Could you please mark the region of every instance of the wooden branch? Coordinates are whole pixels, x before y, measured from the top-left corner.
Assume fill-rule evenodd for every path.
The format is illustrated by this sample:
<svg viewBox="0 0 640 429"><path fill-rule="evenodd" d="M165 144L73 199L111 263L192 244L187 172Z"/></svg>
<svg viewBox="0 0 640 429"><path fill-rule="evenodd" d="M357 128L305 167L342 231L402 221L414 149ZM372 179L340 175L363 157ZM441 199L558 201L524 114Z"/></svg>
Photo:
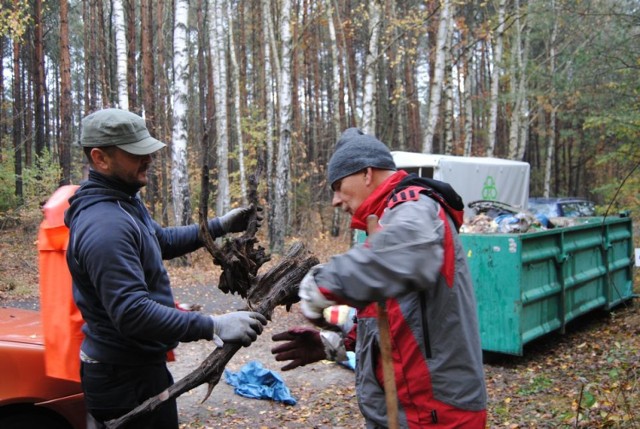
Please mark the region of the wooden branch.
<svg viewBox="0 0 640 429"><path fill-rule="evenodd" d="M199 235L205 247L211 255L214 263L222 267L218 288L225 292L237 293L246 299L247 307L262 314L270 321L276 306L285 305L288 311L292 304L298 301L298 285L309 270L319 263L318 259L311 255L300 241L292 245L284 258L264 275L258 276L258 269L270 259L264 248L256 245L258 241L255 236L259 226L257 187L262 164L259 159L256 173L249 178L249 199L253 208L246 231L242 236L225 241L222 247L218 246L211 235L207 218L208 206L208 167L204 165L202 171L202 191L199 218ZM209 389L203 401L207 399L223 374L226 365L242 346L228 343L212 352L195 370L159 394L150 398L130 412L105 424L109 428L119 428L146 413L152 411L165 402L204 383L208 383Z"/></svg>
<svg viewBox="0 0 640 429"><path fill-rule="evenodd" d="M255 292L250 295L250 307L270 320L274 310L277 306L284 305L288 307L298 300L298 285L306 273L315 265L319 263L318 259L310 255L302 243L296 242L289 250L286 256L274 267L265 274L258 278L255 290L265 291L262 293ZM106 423L107 428L119 428L136 418L155 409L166 401L175 398L188 391L204 383L209 383L209 389L203 401L207 399L219 381L227 364L241 347L240 345L227 343L221 348L215 350L203 361L198 368L159 394L150 398L130 412L120 418L112 420Z"/></svg>
<svg viewBox="0 0 640 429"><path fill-rule="evenodd" d="M199 233L205 247L213 257L213 263L222 267L222 271L217 287L225 293L236 293L245 298L255 285L255 281L259 268L270 259L263 247L256 245L258 241L255 236L258 230L258 196L257 192L258 178L262 169L262 161L259 159L256 172L249 177L249 193L248 197L253 210L250 216L247 228L242 236L225 241L222 247L217 246L210 233L207 217L207 198L201 195L199 221ZM208 193L208 170L205 166L202 172L203 176L202 185L202 194Z"/></svg>

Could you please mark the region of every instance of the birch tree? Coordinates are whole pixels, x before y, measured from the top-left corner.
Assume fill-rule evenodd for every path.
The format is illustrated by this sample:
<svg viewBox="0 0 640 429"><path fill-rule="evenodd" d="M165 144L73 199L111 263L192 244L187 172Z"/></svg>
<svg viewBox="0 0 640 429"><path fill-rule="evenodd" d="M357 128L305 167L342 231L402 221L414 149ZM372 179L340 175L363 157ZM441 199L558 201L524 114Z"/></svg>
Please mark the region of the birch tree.
<svg viewBox="0 0 640 429"><path fill-rule="evenodd" d="M244 160L244 147L241 120L242 112L240 98L239 70L235 45L233 27L233 16L231 12L231 8L230 1L227 1L228 40L229 48L229 52L231 63L231 80L233 87L234 114L236 131L237 153L238 158L241 193L241 198L244 206L248 204L247 195L246 176Z"/></svg>
<svg viewBox="0 0 640 429"><path fill-rule="evenodd" d="M4 61L0 61L0 135L9 135L7 117L8 104L5 92L5 70ZM5 48L7 37L0 31L0 58L5 59ZM3 161L3 156L0 155L0 161ZM1 142L0 144L0 149L4 146ZM2 18L0 16L0 26L2 22Z"/></svg>
<svg viewBox="0 0 640 429"><path fill-rule="evenodd" d="M288 226L288 211L289 205L288 194L290 183L290 153L292 112L291 107L292 101L291 72L292 51L291 22L291 0L283 0L281 5L280 20L281 52L279 90L279 142L276 163L275 196L274 218L272 224L274 233L271 247L274 252L281 253L284 249L284 242Z"/></svg>
<svg viewBox="0 0 640 429"><path fill-rule="evenodd" d="M342 74L344 82L343 87L346 87L347 100L343 103L346 111L344 115L345 119L340 122L344 125L357 126L357 112L355 90L355 81L356 73L355 56L353 55L352 42L346 35L347 31L340 14L339 4L337 0L333 0L334 10L340 30L340 45L342 48L342 58L340 62Z"/></svg>
<svg viewBox="0 0 640 429"><path fill-rule="evenodd" d="M331 104L333 108L332 116L333 120L333 128L335 139L339 136L341 131L340 126L340 113L339 108L341 91L340 88L340 60L335 28L334 21L334 16L332 4L332 0L326 0L326 8L327 22L329 34L329 38L328 42L330 48L332 65L331 76Z"/></svg>
<svg viewBox="0 0 640 429"><path fill-rule="evenodd" d="M445 99L444 118L444 153L449 155L453 153L454 145L454 104L453 85L454 81L453 70L453 60L450 47L452 42L453 34L453 25L448 25L447 40L446 44L447 48L445 56L445 72L444 93Z"/></svg>
<svg viewBox="0 0 640 429"><path fill-rule="evenodd" d="M463 67L464 89L463 97L464 113L464 131L463 156L471 156L472 145L473 141L473 114L474 116L472 97L472 77L471 72L474 55L473 54L474 50L470 47L465 52L463 59Z"/></svg>
<svg viewBox="0 0 640 429"><path fill-rule="evenodd" d="M491 78L490 113L488 136L488 141L486 155L493 158L495 152L498 109L499 82L501 75L501 68L503 49L503 40L505 24L505 18L506 0L500 0L498 8L498 24L494 39L493 50L493 56L492 60L493 70Z"/></svg>
<svg viewBox="0 0 640 429"><path fill-rule="evenodd" d="M523 160L525 154L528 131L528 108L527 89L526 85L529 39L529 17L528 9L522 14L520 4L520 0L515 0L514 8L516 13L514 31L514 42L512 48L512 63L510 75L511 81L513 105L512 110L509 137L509 159Z"/></svg>
<svg viewBox="0 0 640 429"><path fill-rule="evenodd" d="M390 74L389 79L393 81L393 93L390 94L391 104L396 106L397 111L395 128L397 135L397 139L400 143L400 148L406 151L406 145L407 141L406 134L408 112L406 107L407 101L406 86L403 81L404 74L403 71L403 59L404 55L401 54L402 47L398 39L401 38L398 25L392 25L392 32L394 39L398 42L392 42L389 48ZM395 1L388 4L388 17L387 21L395 24L398 20Z"/></svg>
<svg viewBox="0 0 640 429"><path fill-rule="evenodd" d="M216 215L222 215L230 209L230 191L228 161L229 144L228 139L228 116L226 99L227 91L227 70L225 54L225 25L224 20L226 15L223 0L213 0L213 7L210 8L211 12L210 20L211 26L211 52L213 67L215 112L217 159L217 180Z"/></svg>
<svg viewBox="0 0 640 429"><path fill-rule="evenodd" d="M441 0L441 6L440 19L437 33L436 50L433 79L430 85L430 98L428 104L428 112L426 120L425 134L422 149L423 153L433 153L433 141L436 127L439 117L440 103L444 78L447 47L447 39L452 13L452 5L450 0Z"/></svg>
<svg viewBox="0 0 640 429"><path fill-rule="evenodd" d="M172 178L171 182L173 195L174 218L176 225L185 225L191 222L191 211L188 170L187 165L187 133L186 120L187 108L186 101L188 89L188 61L186 57L187 47L187 39L189 0L175 0L175 18L173 37L174 48L173 65L173 89L172 93L173 115L173 123L171 149L172 170Z"/></svg>
<svg viewBox="0 0 640 429"><path fill-rule="evenodd" d="M271 46L275 46L275 40L272 40L272 26L273 24L270 9L271 0L261 0L262 18L263 23L262 34L266 42L262 44L264 48L265 104L266 128L266 135L265 139L267 166L266 177L267 175L267 199L272 210L274 203L274 176L273 172L274 168L274 123L275 119L273 89L272 52Z"/></svg>
<svg viewBox="0 0 640 429"><path fill-rule="evenodd" d="M339 110L341 90L340 91L339 56L338 45L336 35L333 13L332 0L326 0L326 6L327 20L329 32L329 41L332 57L332 70L331 91L333 110L334 141L341 134L340 123L340 110ZM333 210L331 229L331 235L335 237L339 235L340 215L341 209L336 206Z"/></svg>
<svg viewBox="0 0 640 429"><path fill-rule="evenodd" d="M369 39L365 62L365 71L362 107L363 111L361 129L367 134L375 134L375 124L376 120L375 113L376 109L375 105L376 83L376 67L379 47L379 41L381 29L381 6L377 0L370 0L369 5L369 18L368 29Z"/></svg>
<svg viewBox="0 0 640 429"><path fill-rule="evenodd" d="M550 103L551 107L549 122L549 130L547 144L547 149L545 163L545 170L543 188L543 197L550 197L551 179L551 175L554 157L554 153L556 142L556 117L557 107L555 97L555 88L552 82L551 87ZM556 72L556 42L558 30L558 22L556 14L556 5L555 0L551 0L552 17L553 21L549 44L549 76L553 77Z"/></svg>
<svg viewBox="0 0 640 429"><path fill-rule="evenodd" d="M9 125L7 119L8 102L6 101L5 88L5 74L4 61L0 61L0 135L9 135L8 128ZM0 32L0 59L5 57L5 44L6 36ZM0 162L4 159L0 154ZM0 148L4 146L0 142ZM0 23L3 21L0 19Z"/></svg>
<svg viewBox="0 0 640 429"><path fill-rule="evenodd" d="M129 104L127 86L127 52L126 48L127 44L125 34L125 24L123 0L113 0L113 27L115 38L116 64L116 76L118 99L118 105L121 109L128 110Z"/></svg>

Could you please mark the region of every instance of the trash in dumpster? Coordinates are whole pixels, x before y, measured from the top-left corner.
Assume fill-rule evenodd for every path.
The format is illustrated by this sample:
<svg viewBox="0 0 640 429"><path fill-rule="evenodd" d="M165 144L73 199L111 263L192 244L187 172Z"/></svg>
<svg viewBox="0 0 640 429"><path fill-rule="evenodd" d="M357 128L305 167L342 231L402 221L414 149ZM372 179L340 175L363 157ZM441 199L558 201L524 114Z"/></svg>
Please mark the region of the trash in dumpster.
<svg viewBox="0 0 640 429"><path fill-rule="evenodd" d="M514 214L506 214L495 217L495 221L498 226L498 232L505 233L522 233L527 232L535 225L540 225L540 222L532 215L521 212Z"/></svg>
<svg viewBox="0 0 640 429"><path fill-rule="evenodd" d="M226 382L233 387L236 394L249 398L260 399L271 399L289 405L296 405L297 401L292 397L289 389L280 375L275 372L264 368L259 362L251 361L244 365L239 371L235 373L225 369L224 373Z"/></svg>
<svg viewBox="0 0 640 429"><path fill-rule="evenodd" d="M498 201L482 200L469 202L468 207L471 208L476 215L469 219L465 219L465 223L461 228L461 233L483 233L487 234L502 233L523 233L548 229L554 226L544 214L536 214L526 211L522 211L517 208Z"/></svg>
<svg viewBox="0 0 640 429"><path fill-rule="evenodd" d="M475 214L481 214L483 213L492 218L502 215L507 214L515 214L520 211L518 208L502 202L490 200L478 200L467 203L467 206L472 209Z"/></svg>
<svg viewBox="0 0 640 429"><path fill-rule="evenodd" d="M462 225L460 231L462 233L496 233L498 229L498 226L494 219L487 215L482 213L477 215Z"/></svg>

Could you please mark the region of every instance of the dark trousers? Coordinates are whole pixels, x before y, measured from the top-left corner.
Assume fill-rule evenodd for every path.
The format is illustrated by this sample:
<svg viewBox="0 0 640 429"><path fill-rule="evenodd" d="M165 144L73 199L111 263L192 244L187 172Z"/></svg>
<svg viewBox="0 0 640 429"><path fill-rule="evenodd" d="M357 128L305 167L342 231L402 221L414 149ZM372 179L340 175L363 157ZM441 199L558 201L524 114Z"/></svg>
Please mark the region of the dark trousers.
<svg viewBox="0 0 640 429"><path fill-rule="evenodd" d="M132 410L149 398L158 394L173 384L173 378L164 363L141 366L102 364L104 363L83 363L81 367L81 381L88 413L94 418L96 428L104 427L103 423L121 416ZM165 402L154 410L144 414L132 421L125 428L146 429L178 429L178 421L177 408L175 398Z"/></svg>

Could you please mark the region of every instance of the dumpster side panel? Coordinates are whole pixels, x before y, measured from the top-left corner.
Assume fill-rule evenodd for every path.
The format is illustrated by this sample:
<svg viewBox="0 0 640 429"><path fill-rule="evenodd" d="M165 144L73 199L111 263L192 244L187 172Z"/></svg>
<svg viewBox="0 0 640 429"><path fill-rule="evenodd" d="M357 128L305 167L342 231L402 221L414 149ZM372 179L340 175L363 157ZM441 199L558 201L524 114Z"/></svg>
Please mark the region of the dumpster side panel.
<svg viewBox="0 0 640 429"><path fill-rule="evenodd" d="M557 234L544 233L521 235L522 256L520 269L522 270L520 289L522 293L522 311L521 315L522 333L521 341L523 345L532 340L546 333L559 328L563 325L562 296L562 270L558 263L562 250L562 243Z"/></svg>
<svg viewBox="0 0 640 429"><path fill-rule="evenodd" d="M474 285L477 303L481 338L483 350L500 352L518 355L522 353L521 328L521 295L520 291L521 275L519 251L520 247L518 236L496 235L462 234L460 237L467 254L467 259Z"/></svg>
<svg viewBox="0 0 640 429"><path fill-rule="evenodd" d="M597 308L609 309L633 297L633 247L631 218L590 218L581 225L523 234L462 234L461 239L466 250L477 299L482 345L484 350L510 354L521 355L525 344L556 329L562 332L568 322Z"/></svg>
<svg viewBox="0 0 640 429"><path fill-rule="evenodd" d="M607 304L606 308L609 309L629 299L633 294L634 247L633 238L633 226L630 218L623 218L616 222L611 222L606 225L606 236L605 249L607 250L608 280L606 287L607 300Z"/></svg>
<svg viewBox="0 0 640 429"><path fill-rule="evenodd" d="M600 225L583 225L576 227L559 229L558 234L562 243L563 275L565 302L564 306L565 316L565 323L570 321L597 308L603 307L607 300L605 292L607 266L603 251L603 230Z"/></svg>

